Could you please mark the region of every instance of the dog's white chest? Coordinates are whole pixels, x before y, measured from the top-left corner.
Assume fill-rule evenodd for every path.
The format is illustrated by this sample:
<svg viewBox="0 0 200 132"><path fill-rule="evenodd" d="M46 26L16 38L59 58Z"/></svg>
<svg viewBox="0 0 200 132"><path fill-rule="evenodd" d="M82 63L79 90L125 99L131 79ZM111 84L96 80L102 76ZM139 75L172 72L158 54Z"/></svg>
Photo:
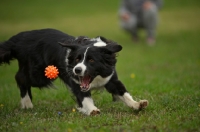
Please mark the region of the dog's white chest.
<svg viewBox="0 0 200 132"><path fill-rule="evenodd" d="M91 83L90 84L90 88L98 88L104 86L107 82L108 84L108 82L111 78L113 74L112 72L112 74L104 78L99 75L95 77Z"/></svg>

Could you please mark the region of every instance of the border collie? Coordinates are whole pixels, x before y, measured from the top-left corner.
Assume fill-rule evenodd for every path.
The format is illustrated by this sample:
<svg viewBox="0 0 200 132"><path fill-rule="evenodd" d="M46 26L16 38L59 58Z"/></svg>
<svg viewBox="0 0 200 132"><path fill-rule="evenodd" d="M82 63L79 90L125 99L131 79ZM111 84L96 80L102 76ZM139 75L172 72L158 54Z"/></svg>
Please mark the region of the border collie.
<svg viewBox="0 0 200 132"><path fill-rule="evenodd" d="M49 79L44 75L44 71L47 66L52 65L57 66L59 73L59 78L69 87L76 98L78 106L78 110L83 113L87 115L95 115L100 113L100 110L95 106L92 98L91 97L91 90L98 88L103 87L116 98L120 99L122 101L128 106L136 110L139 110L146 107L148 104L148 100L141 100L138 102L134 101L132 97L126 89L122 82L118 78L117 73L115 69L116 59L116 53L121 51L122 47L116 43L110 40L108 40L102 37L91 38L80 36L76 38L57 30L53 29L43 29L39 30L35 30L22 32L12 37L8 40L0 44L0 65L5 63L9 64L10 60L17 59L18 63L19 69L15 76L16 81L20 91L21 99L21 108L33 108L32 100L31 87L37 87L41 88L51 86L54 79Z"/></svg>

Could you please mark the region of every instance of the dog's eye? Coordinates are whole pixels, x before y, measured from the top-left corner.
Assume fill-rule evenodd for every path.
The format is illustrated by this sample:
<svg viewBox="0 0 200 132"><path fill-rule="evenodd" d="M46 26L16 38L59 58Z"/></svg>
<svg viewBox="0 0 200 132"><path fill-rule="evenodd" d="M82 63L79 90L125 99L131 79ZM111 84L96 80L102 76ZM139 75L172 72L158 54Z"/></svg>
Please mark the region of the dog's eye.
<svg viewBox="0 0 200 132"><path fill-rule="evenodd" d="M79 60L77 57L76 62L79 62L80 59Z"/></svg>
<svg viewBox="0 0 200 132"><path fill-rule="evenodd" d="M81 60L81 55L78 55L75 60L76 64L77 63Z"/></svg>
<svg viewBox="0 0 200 132"><path fill-rule="evenodd" d="M89 59L89 62L94 62L94 60L93 59Z"/></svg>

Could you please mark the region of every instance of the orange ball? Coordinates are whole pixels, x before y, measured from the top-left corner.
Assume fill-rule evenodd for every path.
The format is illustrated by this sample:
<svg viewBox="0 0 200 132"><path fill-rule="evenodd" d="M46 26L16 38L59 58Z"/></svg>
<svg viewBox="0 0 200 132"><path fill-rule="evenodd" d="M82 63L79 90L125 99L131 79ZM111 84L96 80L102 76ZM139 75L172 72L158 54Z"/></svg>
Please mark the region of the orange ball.
<svg viewBox="0 0 200 132"><path fill-rule="evenodd" d="M45 68L45 76L50 79L56 79L54 78L58 77L59 72L58 71L57 67L56 67L52 65Z"/></svg>

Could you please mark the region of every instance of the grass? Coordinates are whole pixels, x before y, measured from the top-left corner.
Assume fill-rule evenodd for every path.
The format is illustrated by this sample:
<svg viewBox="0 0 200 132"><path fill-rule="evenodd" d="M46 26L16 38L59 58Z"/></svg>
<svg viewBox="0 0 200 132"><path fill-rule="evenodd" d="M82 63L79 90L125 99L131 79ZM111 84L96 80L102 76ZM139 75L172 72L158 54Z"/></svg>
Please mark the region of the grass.
<svg viewBox="0 0 200 132"><path fill-rule="evenodd" d="M157 43L154 47L150 47L145 44L144 32L141 32L142 36L140 43L134 44L126 33L118 28L117 13L118 3L114 1L98 1L88 0L88 3L82 1L76 2L71 0L65 1L61 1L45 0L42 2L38 0L32 1L26 1L21 0L17 1L0 1L0 40L2 41L21 31L50 27L58 29L75 36L82 35L87 35L90 37L101 35L107 38L114 40L123 46L123 50L119 53L117 67L119 77L133 96L135 100L144 99L148 99L150 103L148 108L140 112L136 112L127 107L120 102L113 103L110 96L105 90L92 93L96 105L101 111L100 115L92 117L83 115L75 110L74 98L61 81L57 80L55 84L58 88L40 90L36 88L32 88L34 108L30 110L23 110L19 108L20 95L14 79L14 76L17 70L17 61L13 61L10 66L4 65L0 67L0 131L66 131L70 132L79 131L87 132L98 131L100 132L113 131L119 132L140 131L200 131L200 51L199 40L200 28L200 14L199 1L195 0L191 2L188 0L183 0L181 4L176 1L165 1L165 5L160 12L160 23L158 28ZM131 74L135 75L131 79ZM57 112L62 112L61 116Z"/></svg>

